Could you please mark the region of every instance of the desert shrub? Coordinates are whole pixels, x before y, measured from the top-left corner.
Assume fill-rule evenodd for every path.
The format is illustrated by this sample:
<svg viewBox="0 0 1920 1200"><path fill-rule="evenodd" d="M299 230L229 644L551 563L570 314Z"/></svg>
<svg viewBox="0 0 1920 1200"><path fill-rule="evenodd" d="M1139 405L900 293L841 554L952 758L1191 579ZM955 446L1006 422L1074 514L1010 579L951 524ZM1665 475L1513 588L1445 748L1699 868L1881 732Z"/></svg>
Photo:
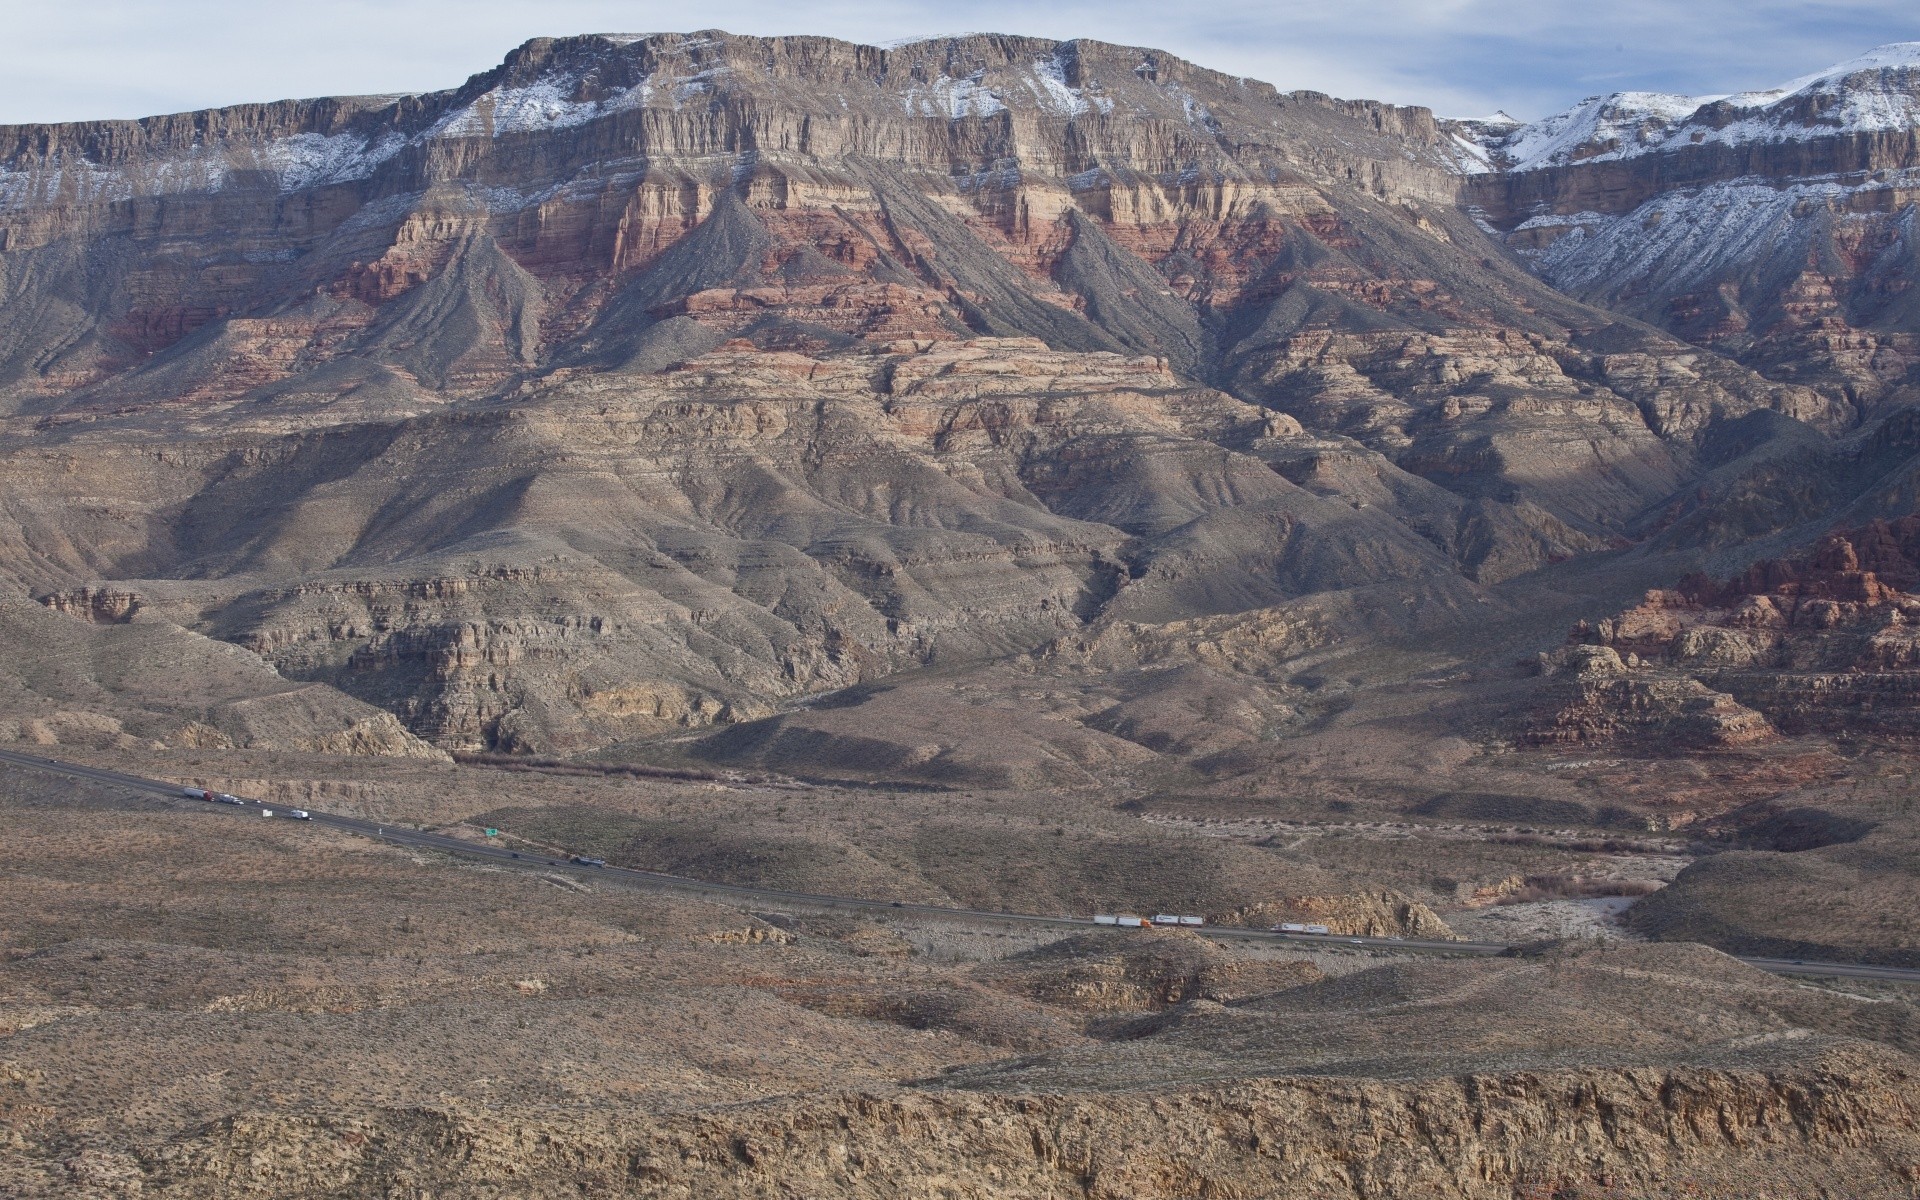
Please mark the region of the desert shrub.
<svg viewBox="0 0 1920 1200"><path fill-rule="evenodd" d="M1659 890L1663 884L1647 880L1625 880L1600 876L1559 873L1559 874L1528 876L1523 887L1501 898L1498 903L1504 905L1556 900L1629 896L1638 897L1649 895Z"/></svg>

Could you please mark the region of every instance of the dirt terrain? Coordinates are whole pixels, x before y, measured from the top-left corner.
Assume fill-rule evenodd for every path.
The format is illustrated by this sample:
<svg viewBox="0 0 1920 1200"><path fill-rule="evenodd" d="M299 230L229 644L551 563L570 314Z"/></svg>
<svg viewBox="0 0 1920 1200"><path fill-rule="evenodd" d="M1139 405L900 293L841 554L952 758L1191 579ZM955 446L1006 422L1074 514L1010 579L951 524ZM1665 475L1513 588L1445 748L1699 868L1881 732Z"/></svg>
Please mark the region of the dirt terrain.
<svg viewBox="0 0 1920 1200"><path fill-rule="evenodd" d="M1595 101L1559 158L1524 155L1538 131L1275 88L1137 47L982 34L881 47L708 33L536 38L455 90L263 104L140 120L0 129L0 746L525 850L786 890L1017 913L1172 912L1238 928L1311 921L1338 935L1510 943L1501 958L1399 957L1152 932L1052 937L1025 926L732 907L454 861L321 830L0 768L0 1192L8 1196L1421 1197L1910 1196L1919 1174L1912 995L1770 978L1728 954L1920 966L1912 780L1920 769L1920 424L1914 419L1913 136L1832 128L1822 113L1920 111L1920 52L1881 52L1753 109L1774 140L1736 153L1730 109L1630 122L1631 96Z"/></svg>
<svg viewBox="0 0 1920 1200"><path fill-rule="evenodd" d="M18 1197L420 1193L775 1195L783 1185L829 1193L1168 1196L1248 1186L1279 1195L1691 1195L1743 1182L1797 1195L1895 1196L1920 1153L1908 1132L1920 1019L1908 998L1866 999L1768 977L1703 948L1564 944L1528 958L1418 961L1224 948L1189 934L965 935L863 918L765 914L427 857L310 827L161 804L11 771L0 777L10 847L0 987L0 1097L10 1133L0 1186Z"/></svg>

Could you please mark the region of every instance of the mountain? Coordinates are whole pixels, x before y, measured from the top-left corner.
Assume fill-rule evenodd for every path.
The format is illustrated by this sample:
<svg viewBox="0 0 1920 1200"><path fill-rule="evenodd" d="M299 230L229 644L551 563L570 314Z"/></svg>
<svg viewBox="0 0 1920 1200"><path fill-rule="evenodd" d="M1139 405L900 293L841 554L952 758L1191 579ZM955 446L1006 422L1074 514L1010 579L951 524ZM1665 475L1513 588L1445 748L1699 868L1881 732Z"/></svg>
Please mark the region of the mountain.
<svg viewBox="0 0 1920 1200"><path fill-rule="evenodd" d="M1772 958L1920 967L1913 735L1920 726L1920 411L1912 403L1913 54L1897 46L1762 96L1604 98L1531 126L1280 90L1135 47L983 35L883 47L712 33L538 39L446 93L279 102L141 120L0 128L0 741L131 774L511 848L492 864L10 764L0 770L11 901L0 947L0 1193L11 1196L583 1195L1463 1196L1912 1196L1916 1029L1902 975L1785 981L1685 939ZM1203 927L1057 931L1014 916L1203 914ZM632 888L572 857L761 890ZM1360 937L1498 941L1506 955L1421 957ZM1248 928L1314 921L1339 940L1247 939Z"/></svg>
<svg viewBox="0 0 1920 1200"><path fill-rule="evenodd" d="M448 93L270 103L151 119L0 129L0 575L18 593L100 623L152 622L242 648L279 676L394 714L412 734L446 750L569 753L760 721L693 751L722 761L951 781L1087 779L1137 760L1139 716L1097 715L1161 692L1154 663L1201 664L1177 703L1212 712L1222 689L1254 688L1257 711L1294 711L1287 662L1325 647L1532 619L1535 576L1621 550L1652 583L1815 536L1828 507L1867 504L1863 460L1897 473L1910 454L1808 359L1785 371L1761 352L1702 350L1697 330L1566 280L1558 260L1592 238L1531 247L1539 219L1499 224L1542 181L1665 163L1667 139L1595 154L1629 101L1533 127L1442 123L1425 110L1283 92L1137 47L982 35L882 47L710 33L537 39ZM993 671L1017 662L1090 664L1113 679L1075 701L1072 736L1029 741L1020 764L873 714L915 709L931 731L965 728L945 687L861 690L923 670ZM1789 132L1798 95L1906 78L1897 64L1832 73L1768 104ZM1150 745L1221 746L1155 720ZM873 704L814 709L809 698L838 692ZM1222 676L1206 648L1245 640ZM1794 503L1759 484L1787 473Z"/></svg>
<svg viewBox="0 0 1920 1200"><path fill-rule="evenodd" d="M1401 630L1491 601L1475 588L1608 543L1690 478L1698 438L1713 420L1766 409L1831 422L1834 405L1552 293L1456 208L1461 146L1426 112L1275 90L1151 52L1095 43L970 36L883 50L818 39L711 34L535 40L452 93L283 103L137 121L7 129L0 184L0 395L6 396L6 575L58 603L111 582L133 612L244 646L289 677L346 690L449 749L554 749L768 715L784 700L925 664L1031 653L1090 627L1261 612L1303 596L1386 588L1397 597L1337 625Z"/></svg>
<svg viewBox="0 0 1920 1200"><path fill-rule="evenodd" d="M1465 201L1549 282L1573 295L1649 322L1750 365L1776 379L1806 384L1862 412L1912 400L1920 383L1919 309L1915 308L1916 245L1912 203L1920 190L1920 41L1893 44L1772 89L1722 96L1621 93L1589 99L1563 113L1530 124L1462 123L1454 132L1485 155L1465 190Z"/></svg>

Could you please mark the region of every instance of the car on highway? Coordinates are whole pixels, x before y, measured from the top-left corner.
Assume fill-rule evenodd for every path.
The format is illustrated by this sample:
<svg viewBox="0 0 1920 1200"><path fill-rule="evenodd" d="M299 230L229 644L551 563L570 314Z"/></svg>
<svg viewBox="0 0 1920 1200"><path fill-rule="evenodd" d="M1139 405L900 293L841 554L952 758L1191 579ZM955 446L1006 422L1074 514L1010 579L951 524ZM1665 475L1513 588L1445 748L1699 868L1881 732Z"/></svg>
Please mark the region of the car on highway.
<svg viewBox="0 0 1920 1200"><path fill-rule="evenodd" d="M578 855L572 855L569 860L571 864L594 867L604 867L608 864L601 858Z"/></svg>
<svg viewBox="0 0 1920 1200"><path fill-rule="evenodd" d="M287 813L292 818L298 820L312 820L311 814L307 810L293 809Z"/></svg>

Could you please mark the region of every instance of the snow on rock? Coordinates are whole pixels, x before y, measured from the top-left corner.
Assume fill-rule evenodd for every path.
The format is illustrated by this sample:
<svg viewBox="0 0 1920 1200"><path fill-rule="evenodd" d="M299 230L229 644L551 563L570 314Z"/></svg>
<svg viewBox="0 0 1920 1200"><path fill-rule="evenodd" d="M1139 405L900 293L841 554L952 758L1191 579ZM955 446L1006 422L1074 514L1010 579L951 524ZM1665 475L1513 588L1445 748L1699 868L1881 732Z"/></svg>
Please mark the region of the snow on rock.
<svg viewBox="0 0 1920 1200"><path fill-rule="evenodd" d="M1516 247L1552 285L1577 294L1627 278L1655 293L1683 294L1735 273L1754 259L1802 253L1817 232L1817 223L1804 219L1812 212L1829 212L1836 221L1867 220L1853 211L1852 196L1864 187L1893 188L1920 186L1920 170L1862 185L1827 179L1801 180L1789 185L1753 177L1663 194L1617 217L1593 212L1535 215L1514 230L1522 246L1529 240L1546 244L1532 250ZM1558 229L1558 236L1537 237Z"/></svg>
<svg viewBox="0 0 1920 1200"><path fill-rule="evenodd" d="M1026 80L1042 107L1059 115L1081 116L1092 110L1083 89L1073 87L1067 83L1064 60L1057 50L1051 57L1037 61Z"/></svg>
<svg viewBox="0 0 1920 1200"><path fill-rule="evenodd" d="M1876 133L1920 128L1920 41L1889 44L1851 60L1772 89L1721 96L1693 96L1646 92L1623 92L1584 100L1569 110L1529 124L1506 128L1490 121L1455 123L1466 139L1479 143L1488 166L1479 168L1463 161L1463 170L1524 171L1583 162L1619 160L1690 145L1801 141L1847 133Z"/></svg>
<svg viewBox="0 0 1920 1200"><path fill-rule="evenodd" d="M270 141L257 152L260 166L278 176L281 190L287 192L368 177L380 163L396 155L408 143L400 134L389 132L371 140L349 134L327 136L311 133Z"/></svg>
<svg viewBox="0 0 1920 1200"><path fill-rule="evenodd" d="M1695 113L1705 101L1701 98L1659 93L1629 92L1587 99L1565 112L1513 129L1490 143L1494 156L1511 164L1510 169L1524 170L1588 159L1622 158L1664 145L1674 126ZM1592 152L1594 147L1611 146L1611 150Z"/></svg>
<svg viewBox="0 0 1920 1200"><path fill-rule="evenodd" d="M917 84L909 88L902 98L908 114L956 120L972 117L989 117L1008 111L1000 95L984 83L985 68L965 77L957 78L944 75L928 84Z"/></svg>
<svg viewBox="0 0 1920 1200"><path fill-rule="evenodd" d="M654 91L651 78L597 100L571 100L580 90L583 81L576 75L547 76L524 86L495 88L445 116L430 129L428 137L494 137L578 126L621 110L643 106ZM712 76L726 69L720 66L684 79L674 79L672 93L678 97L710 88Z"/></svg>

